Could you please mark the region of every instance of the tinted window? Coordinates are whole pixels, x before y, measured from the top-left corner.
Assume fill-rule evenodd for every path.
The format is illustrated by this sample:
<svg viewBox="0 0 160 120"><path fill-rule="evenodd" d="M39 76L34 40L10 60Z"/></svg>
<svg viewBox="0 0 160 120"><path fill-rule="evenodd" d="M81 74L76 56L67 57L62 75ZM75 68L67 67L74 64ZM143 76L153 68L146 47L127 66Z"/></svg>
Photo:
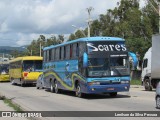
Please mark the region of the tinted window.
<svg viewBox="0 0 160 120"><path fill-rule="evenodd" d="M73 56L73 45L71 43L70 48L70 60Z"/></svg>
<svg viewBox="0 0 160 120"><path fill-rule="evenodd" d="M79 44L79 56L82 56L83 54L86 50L86 44L83 42Z"/></svg>
<svg viewBox="0 0 160 120"><path fill-rule="evenodd" d="M52 49L51 60L54 61L55 53L55 49Z"/></svg>
<svg viewBox="0 0 160 120"><path fill-rule="evenodd" d="M49 50L49 61L51 61L52 51L53 50Z"/></svg>
<svg viewBox="0 0 160 120"><path fill-rule="evenodd" d="M148 59L144 59L143 64L143 68L146 68L148 63Z"/></svg>
<svg viewBox="0 0 160 120"><path fill-rule="evenodd" d="M61 60L65 59L64 58L64 47L61 47Z"/></svg>
<svg viewBox="0 0 160 120"><path fill-rule="evenodd" d="M73 58L77 58L79 53L79 50L78 43L74 44L73 45Z"/></svg>
<svg viewBox="0 0 160 120"><path fill-rule="evenodd" d="M47 50L47 54L46 57L47 55L47 60L46 60L48 63L49 59L49 50Z"/></svg>
<svg viewBox="0 0 160 120"><path fill-rule="evenodd" d="M64 46L64 59L66 59L66 46Z"/></svg>
<svg viewBox="0 0 160 120"><path fill-rule="evenodd" d="M66 55L66 59L70 59L70 45L67 45L66 48L66 52L65 50Z"/></svg>
<svg viewBox="0 0 160 120"><path fill-rule="evenodd" d="M33 61L34 60L29 60L27 61L23 61L23 71L32 71L41 70L42 68L42 61L41 60L37 60Z"/></svg>
<svg viewBox="0 0 160 120"><path fill-rule="evenodd" d="M56 48L56 51L55 58L56 56L55 60L59 60L59 55L60 57L59 52L59 48Z"/></svg>
<svg viewBox="0 0 160 120"><path fill-rule="evenodd" d="M44 54L43 59L45 63L47 59L46 52L47 51L44 51Z"/></svg>

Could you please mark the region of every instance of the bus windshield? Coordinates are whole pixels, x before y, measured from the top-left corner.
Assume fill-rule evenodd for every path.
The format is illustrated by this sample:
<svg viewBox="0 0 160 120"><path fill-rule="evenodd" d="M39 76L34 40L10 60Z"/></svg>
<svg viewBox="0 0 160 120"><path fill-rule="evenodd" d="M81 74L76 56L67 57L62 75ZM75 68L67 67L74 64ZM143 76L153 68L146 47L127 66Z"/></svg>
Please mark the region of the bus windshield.
<svg viewBox="0 0 160 120"><path fill-rule="evenodd" d="M128 59L127 57L121 56L116 56L112 57L112 56L109 58L89 58L88 74L89 77L101 77L116 76L129 75L129 67L127 63Z"/></svg>
<svg viewBox="0 0 160 120"><path fill-rule="evenodd" d="M42 61L40 60L34 60L36 61L30 60L26 60L28 61L23 61L23 71L37 71L42 70Z"/></svg>
<svg viewBox="0 0 160 120"><path fill-rule="evenodd" d="M9 64L1 64L0 67L0 74L8 74L9 70Z"/></svg>

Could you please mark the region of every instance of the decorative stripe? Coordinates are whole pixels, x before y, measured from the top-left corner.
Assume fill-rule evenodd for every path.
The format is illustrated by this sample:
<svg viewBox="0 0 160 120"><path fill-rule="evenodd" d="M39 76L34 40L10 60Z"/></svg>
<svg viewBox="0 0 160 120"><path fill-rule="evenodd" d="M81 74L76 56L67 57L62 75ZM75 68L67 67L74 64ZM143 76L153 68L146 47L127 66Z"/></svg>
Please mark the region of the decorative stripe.
<svg viewBox="0 0 160 120"><path fill-rule="evenodd" d="M60 82L62 86L69 90L74 90L75 85L74 84L74 77L78 78L78 80L86 81L85 80L85 79L80 76L80 75L76 73L72 73L71 76L71 78L72 86L67 85L60 77L58 74L52 71L53 72L49 72L44 75L46 77L50 75L53 75L56 79L56 80Z"/></svg>

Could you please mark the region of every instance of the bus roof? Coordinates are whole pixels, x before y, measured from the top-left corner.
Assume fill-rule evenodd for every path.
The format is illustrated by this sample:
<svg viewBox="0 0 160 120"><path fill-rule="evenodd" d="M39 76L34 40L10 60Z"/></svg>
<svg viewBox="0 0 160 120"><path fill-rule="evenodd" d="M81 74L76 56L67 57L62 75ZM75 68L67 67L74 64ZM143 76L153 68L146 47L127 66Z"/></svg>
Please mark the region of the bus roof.
<svg viewBox="0 0 160 120"><path fill-rule="evenodd" d="M43 57L37 56L25 56L23 57L18 57L10 61L10 63L18 61L31 60L43 60Z"/></svg>
<svg viewBox="0 0 160 120"><path fill-rule="evenodd" d="M71 41L65 42L61 44L55 45L53 45L46 47L43 49L44 51L49 49L57 47L62 46L73 43L84 41L126 41L122 38L116 37L84 37L86 38L81 38Z"/></svg>

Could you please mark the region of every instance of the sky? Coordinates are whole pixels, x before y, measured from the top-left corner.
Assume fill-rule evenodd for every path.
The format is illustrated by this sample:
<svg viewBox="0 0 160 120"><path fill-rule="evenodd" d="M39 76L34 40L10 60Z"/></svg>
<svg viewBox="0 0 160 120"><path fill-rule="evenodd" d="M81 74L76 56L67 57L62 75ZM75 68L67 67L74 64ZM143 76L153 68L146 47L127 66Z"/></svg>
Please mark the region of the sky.
<svg viewBox="0 0 160 120"><path fill-rule="evenodd" d="M41 34L46 36L47 37L51 37L51 35L64 34L66 39L68 35L75 32L76 30L77 29L71 26L74 25L78 27L76 28L83 28L87 27L87 23L88 15L86 8L93 7L94 9L91 13L91 17L93 20L98 18L100 14L104 14L106 13L108 9L113 9L117 6L117 2L121 0L0 0L0 46L18 46L29 45L33 39L37 39ZM144 0L141 0L141 4L144 4Z"/></svg>

